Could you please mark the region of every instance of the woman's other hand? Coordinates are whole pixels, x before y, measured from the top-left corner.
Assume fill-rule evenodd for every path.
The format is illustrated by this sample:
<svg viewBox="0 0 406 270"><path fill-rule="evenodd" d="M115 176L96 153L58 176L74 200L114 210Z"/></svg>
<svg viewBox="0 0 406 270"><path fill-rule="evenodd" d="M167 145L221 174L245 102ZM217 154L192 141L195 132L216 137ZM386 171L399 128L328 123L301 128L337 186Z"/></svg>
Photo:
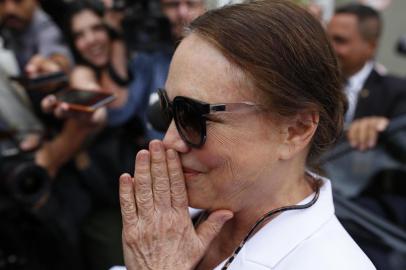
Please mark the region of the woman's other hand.
<svg viewBox="0 0 406 270"><path fill-rule="evenodd" d="M136 157L134 178L127 174L123 174L120 178L120 199L123 222L123 239L124 255L127 269L193 269L204 255L211 241L220 231L224 223L233 217L232 211L224 210L218 210L211 213L207 220L195 230L188 212L188 201L182 167L178 154L173 149L165 150L162 142L155 140L149 144L149 150L141 150Z"/></svg>

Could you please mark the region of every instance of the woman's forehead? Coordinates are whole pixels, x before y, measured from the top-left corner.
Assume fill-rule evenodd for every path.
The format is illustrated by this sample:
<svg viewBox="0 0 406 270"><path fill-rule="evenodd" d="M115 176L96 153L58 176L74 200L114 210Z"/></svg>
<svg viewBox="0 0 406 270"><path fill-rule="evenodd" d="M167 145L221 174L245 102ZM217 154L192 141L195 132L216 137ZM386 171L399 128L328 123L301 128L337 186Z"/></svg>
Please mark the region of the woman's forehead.
<svg viewBox="0 0 406 270"><path fill-rule="evenodd" d="M170 99L176 96L186 96L212 103L219 102L234 102L245 100L250 97L251 91L246 90L248 83L246 77L240 69L229 61L217 48L196 34L191 34L182 41L178 47L171 62L168 78L165 86L167 90Z"/></svg>
<svg viewBox="0 0 406 270"><path fill-rule="evenodd" d="M93 11L86 9L79 12L74 15L73 16L71 20L73 31L78 30L81 28L89 26L89 25L98 24L102 23L102 19L96 14Z"/></svg>

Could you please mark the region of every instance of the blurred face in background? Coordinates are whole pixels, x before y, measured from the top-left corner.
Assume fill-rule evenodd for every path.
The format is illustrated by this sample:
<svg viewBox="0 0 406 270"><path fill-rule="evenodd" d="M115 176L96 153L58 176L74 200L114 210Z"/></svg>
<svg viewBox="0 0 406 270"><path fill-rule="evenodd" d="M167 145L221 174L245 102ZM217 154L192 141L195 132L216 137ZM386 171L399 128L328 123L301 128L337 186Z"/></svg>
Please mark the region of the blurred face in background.
<svg viewBox="0 0 406 270"><path fill-rule="evenodd" d="M0 13L1 25L12 30L17 31L22 31L28 26L32 19L35 10L38 4L36 0L0 0Z"/></svg>
<svg viewBox="0 0 406 270"><path fill-rule="evenodd" d="M161 0L161 6L163 14L167 17L171 25L172 34L175 39L179 39L185 26L186 26L196 18L205 12L205 5L204 0Z"/></svg>
<svg viewBox="0 0 406 270"><path fill-rule="evenodd" d="M360 32L358 20L356 16L352 14L347 14L343 13L334 15L327 27L327 32L331 39L334 48L338 57L343 74L347 78L358 72L365 64L369 60L373 57L375 52L376 42L364 39Z"/></svg>
<svg viewBox="0 0 406 270"><path fill-rule="evenodd" d="M102 18L90 10L85 10L75 14L71 21L71 27L75 48L82 58L89 63L96 67L103 67L108 64L110 56L110 49L111 41L104 23L103 22Z"/></svg>

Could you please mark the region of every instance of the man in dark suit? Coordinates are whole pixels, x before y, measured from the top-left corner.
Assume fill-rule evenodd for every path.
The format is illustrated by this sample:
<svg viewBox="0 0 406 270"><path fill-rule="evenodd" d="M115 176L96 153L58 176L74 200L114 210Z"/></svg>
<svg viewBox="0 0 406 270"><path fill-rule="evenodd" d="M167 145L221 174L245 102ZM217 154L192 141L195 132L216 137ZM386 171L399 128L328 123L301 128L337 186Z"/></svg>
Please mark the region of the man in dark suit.
<svg viewBox="0 0 406 270"><path fill-rule="evenodd" d="M338 8L327 27L327 31L330 36L341 66L344 84L344 89L348 97L349 107L345 116L347 137L352 146L360 150L364 150L375 147L379 133L385 130L392 119L406 113L406 80L388 75L383 67L374 61L382 28L382 23L379 13L370 7L357 4L350 4ZM406 202L403 194L399 195L389 188L385 190L383 186L391 187L395 180L405 180L399 172L387 171L386 174L380 174L378 179L372 179L369 190L378 190L377 195L373 192L367 192L351 200L386 220L402 226L406 225ZM352 223L344 219L341 220L346 228L352 233L353 237L374 263L377 269L385 269L389 270L404 269L404 267L395 268L393 263L394 251L384 245L380 245L379 241L368 239L368 233L363 226L361 234Z"/></svg>
<svg viewBox="0 0 406 270"><path fill-rule="evenodd" d="M382 22L379 13L372 8L358 4L350 4L338 8L327 27L327 31L332 40L333 45L339 59L345 83L345 89L349 102L349 108L345 117L347 128L347 136L352 146L364 150L375 146L379 132L385 130L391 118L406 113L406 80L387 75L384 69L374 61L382 28Z"/></svg>

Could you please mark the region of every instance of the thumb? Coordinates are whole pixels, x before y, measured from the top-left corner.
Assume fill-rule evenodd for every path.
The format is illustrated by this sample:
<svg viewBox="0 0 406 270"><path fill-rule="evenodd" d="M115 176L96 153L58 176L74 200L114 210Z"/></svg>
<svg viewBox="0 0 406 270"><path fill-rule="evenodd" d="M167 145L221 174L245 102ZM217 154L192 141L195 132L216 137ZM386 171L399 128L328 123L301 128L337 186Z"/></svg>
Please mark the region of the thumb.
<svg viewBox="0 0 406 270"><path fill-rule="evenodd" d="M208 219L201 224L200 224L196 230L197 234L201 241L204 247L207 248L216 235L218 234L225 223L225 222L229 220L233 217L233 213L231 211L227 210L218 210L213 212L209 215Z"/></svg>

